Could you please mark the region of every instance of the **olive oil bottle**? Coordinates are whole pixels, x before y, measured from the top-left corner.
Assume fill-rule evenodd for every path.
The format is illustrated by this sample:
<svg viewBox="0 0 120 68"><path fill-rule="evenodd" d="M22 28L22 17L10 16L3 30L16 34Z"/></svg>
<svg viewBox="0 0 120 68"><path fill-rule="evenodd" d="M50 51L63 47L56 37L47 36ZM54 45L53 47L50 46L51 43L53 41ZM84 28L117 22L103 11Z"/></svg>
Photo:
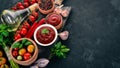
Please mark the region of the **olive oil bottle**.
<svg viewBox="0 0 120 68"><path fill-rule="evenodd" d="M3 24L6 24L12 28L12 31L16 31L20 25L23 21L24 20L28 17L28 15L32 14L30 13L38 9L38 4L36 3L32 5L25 9L21 10L14 11L12 10L5 10L3 11L1 16L1 20Z"/></svg>

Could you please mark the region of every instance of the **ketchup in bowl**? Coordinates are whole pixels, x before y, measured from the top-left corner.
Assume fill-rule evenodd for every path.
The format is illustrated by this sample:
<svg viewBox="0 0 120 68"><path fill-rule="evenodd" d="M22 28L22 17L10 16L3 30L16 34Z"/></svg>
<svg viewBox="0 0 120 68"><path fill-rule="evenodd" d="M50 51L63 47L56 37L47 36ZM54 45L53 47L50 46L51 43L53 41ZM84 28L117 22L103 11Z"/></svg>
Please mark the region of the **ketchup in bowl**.
<svg viewBox="0 0 120 68"><path fill-rule="evenodd" d="M62 25L62 16L59 14L55 13L51 13L47 15L46 19L48 24L50 24L54 26L58 29L60 29Z"/></svg>
<svg viewBox="0 0 120 68"><path fill-rule="evenodd" d="M55 31L50 27L45 27L47 26L41 28L37 31L37 35L36 36L38 41L44 44L48 44L48 43L52 42L55 37Z"/></svg>
<svg viewBox="0 0 120 68"><path fill-rule="evenodd" d="M45 24L40 26L35 30L34 37L35 41L39 44L43 46L47 46L52 44L56 41L57 37L57 31L55 27L49 24Z"/></svg>

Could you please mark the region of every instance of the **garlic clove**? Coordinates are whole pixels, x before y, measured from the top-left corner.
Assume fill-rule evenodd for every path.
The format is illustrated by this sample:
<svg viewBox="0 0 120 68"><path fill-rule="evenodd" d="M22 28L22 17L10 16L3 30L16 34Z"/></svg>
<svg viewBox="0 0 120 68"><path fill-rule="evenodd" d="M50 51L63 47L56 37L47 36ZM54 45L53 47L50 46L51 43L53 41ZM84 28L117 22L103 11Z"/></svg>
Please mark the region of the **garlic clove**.
<svg viewBox="0 0 120 68"><path fill-rule="evenodd" d="M40 68L38 66L34 65L35 66L30 66L30 68Z"/></svg>
<svg viewBox="0 0 120 68"><path fill-rule="evenodd" d="M49 60L45 58L42 58L38 60L34 63L37 63L37 66L42 67L46 67L48 65L49 61Z"/></svg>
<svg viewBox="0 0 120 68"><path fill-rule="evenodd" d="M59 32L59 37L63 40L67 40L69 35L69 32L68 31L64 31L60 33Z"/></svg>

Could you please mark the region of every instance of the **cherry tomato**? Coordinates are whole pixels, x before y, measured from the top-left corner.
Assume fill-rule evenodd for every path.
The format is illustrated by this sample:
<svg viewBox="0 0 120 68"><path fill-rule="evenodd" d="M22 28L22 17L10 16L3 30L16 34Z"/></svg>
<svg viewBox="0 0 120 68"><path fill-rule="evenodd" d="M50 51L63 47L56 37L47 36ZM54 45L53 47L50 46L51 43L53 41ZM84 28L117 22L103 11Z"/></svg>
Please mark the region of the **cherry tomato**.
<svg viewBox="0 0 120 68"><path fill-rule="evenodd" d="M18 51L20 49L18 48L14 48L15 51Z"/></svg>
<svg viewBox="0 0 120 68"><path fill-rule="evenodd" d="M32 5L32 4L36 3L36 0L30 0L30 4Z"/></svg>
<svg viewBox="0 0 120 68"><path fill-rule="evenodd" d="M39 0L35 0L36 2L37 4Z"/></svg>
<svg viewBox="0 0 120 68"><path fill-rule="evenodd" d="M23 2L18 2L16 6L19 7L19 6L23 6L22 3Z"/></svg>
<svg viewBox="0 0 120 68"><path fill-rule="evenodd" d="M35 10L33 13L32 11L32 15L36 18L38 18L38 14L39 15Z"/></svg>
<svg viewBox="0 0 120 68"><path fill-rule="evenodd" d="M29 19L32 23L37 19L32 15L30 15L29 18Z"/></svg>
<svg viewBox="0 0 120 68"><path fill-rule="evenodd" d="M24 6L21 5L20 7L19 5L19 9L24 9Z"/></svg>
<svg viewBox="0 0 120 68"><path fill-rule="evenodd" d="M27 50L29 53L33 53L35 48L34 45L28 45Z"/></svg>
<svg viewBox="0 0 120 68"><path fill-rule="evenodd" d="M22 56L17 56L17 60L21 60L20 61L22 60Z"/></svg>
<svg viewBox="0 0 120 68"><path fill-rule="evenodd" d="M17 40L21 38L21 35L19 33L14 36L14 40Z"/></svg>
<svg viewBox="0 0 120 68"><path fill-rule="evenodd" d="M26 49L23 48L19 50L19 55L23 56L26 52Z"/></svg>
<svg viewBox="0 0 120 68"><path fill-rule="evenodd" d="M23 26L24 27L28 29L30 28L30 24L26 21L24 21Z"/></svg>
<svg viewBox="0 0 120 68"><path fill-rule="evenodd" d="M17 10L17 8L18 7L14 6L10 9L15 10Z"/></svg>
<svg viewBox="0 0 120 68"><path fill-rule="evenodd" d="M27 7L25 8L29 7L29 3L28 2L25 2L23 3L24 7Z"/></svg>
<svg viewBox="0 0 120 68"><path fill-rule="evenodd" d="M29 4L29 0L24 0L24 2L28 2Z"/></svg>
<svg viewBox="0 0 120 68"><path fill-rule="evenodd" d="M17 51L13 51L12 54L14 57L18 56L18 52Z"/></svg>
<svg viewBox="0 0 120 68"><path fill-rule="evenodd" d="M23 35L26 35L27 31L27 29L23 27L20 32L22 36Z"/></svg>
<svg viewBox="0 0 120 68"><path fill-rule="evenodd" d="M7 58L1 57L0 58L0 66L6 63L7 60L5 59Z"/></svg>
<svg viewBox="0 0 120 68"><path fill-rule="evenodd" d="M24 60L29 60L31 58L31 54L29 53L25 53L24 56Z"/></svg>

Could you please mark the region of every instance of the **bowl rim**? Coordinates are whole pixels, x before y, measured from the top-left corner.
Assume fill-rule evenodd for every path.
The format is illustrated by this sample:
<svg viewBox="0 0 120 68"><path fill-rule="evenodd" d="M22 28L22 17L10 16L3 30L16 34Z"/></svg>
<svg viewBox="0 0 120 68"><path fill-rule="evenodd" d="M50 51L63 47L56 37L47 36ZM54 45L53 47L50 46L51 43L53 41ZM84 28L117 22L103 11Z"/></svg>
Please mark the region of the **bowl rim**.
<svg viewBox="0 0 120 68"><path fill-rule="evenodd" d="M36 42L38 44L42 46L47 46L51 45L57 40L58 34L57 30L53 25L49 24L45 24L38 26L34 33L34 39ZM52 42L48 43L49 44L44 44L39 42L36 37L37 31L41 28L45 26L47 26L52 28L55 32L55 37Z"/></svg>
<svg viewBox="0 0 120 68"><path fill-rule="evenodd" d="M17 40L12 44L12 45L19 41L24 40L22 39L26 39L32 42L32 43L35 47L35 49L34 53L30 59L25 61L21 61L14 58L12 54L12 52L13 48L11 46L10 50L10 54L12 59L16 62L21 65L29 65L33 63L37 58L38 54L38 48L36 44L32 39L26 38L21 38ZM26 63L28 64L25 64Z"/></svg>
<svg viewBox="0 0 120 68"><path fill-rule="evenodd" d="M42 10L39 6L38 8L40 12L44 14L48 14L54 10L55 8L55 4L54 0L51 0L53 4L51 9L46 10ZM39 5L40 1L40 0L38 2Z"/></svg>

